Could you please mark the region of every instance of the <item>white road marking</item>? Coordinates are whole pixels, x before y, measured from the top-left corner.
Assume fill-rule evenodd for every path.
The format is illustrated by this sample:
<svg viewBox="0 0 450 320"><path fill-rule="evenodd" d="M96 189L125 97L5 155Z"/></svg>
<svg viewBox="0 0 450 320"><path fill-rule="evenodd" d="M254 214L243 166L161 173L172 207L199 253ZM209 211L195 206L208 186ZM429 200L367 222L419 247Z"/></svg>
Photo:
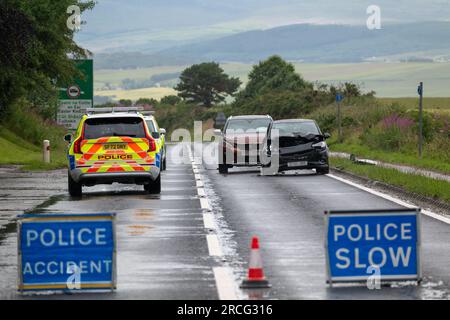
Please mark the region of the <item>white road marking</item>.
<svg viewBox="0 0 450 320"><path fill-rule="evenodd" d="M199 197L206 197L206 194L204 188L197 188L197 192Z"/></svg>
<svg viewBox="0 0 450 320"><path fill-rule="evenodd" d="M213 234L210 234L206 235L208 245L209 255L212 256L220 257L223 256L223 252L222 252L218 237L217 235Z"/></svg>
<svg viewBox="0 0 450 320"><path fill-rule="evenodd" d="M327 176L334 179L355 187L362 190L385 199L393 202L408 208L416 208L416 206L394 197L369 188L361 185L340 177L331 174L327 174ZM421 212L426 215L433 218L445 223L450 224L450 218L448 218L430 211L421 209Z"/></svg>
<svg viewBox="0 0 450 320"><path fill-rule="evenodd" d="M199 187L203 187L204 185L202 181L201 180L197 180L196 182L196 186Z"/></svg>
<svg viewBox="0 0 450 320"><path fill-rule="evenodd" d="M207 229L214 230L216 229L216 225L215 223L213 214L205 213L203 215L204 227Z"/></svg>
<svg viewBox="0 0 450 320"><path fill-rule="evenodd" d="M211 210L211 208L207 199L208 198L200 198L200 202L201 206L202 209Z"/></svg>
<svg viewBox="0 0 450 320"><path fill-rule="evenodd" d="M213 267L213 271L217 289L219 298L221 300L239 300L237 293L238 291L236 283L234 278L232 269L228 267ZM197 164L192 157L192 153L189 147L188 152L196 182L197 192L200 198L201 208L212 211L204 189L204 185ZM221 257L223 254L218 236L215 234L208 234L206 237L209 254L210 256ZM217 226L215 222L214 215L210 213L204 213L203 218L204 228L211 230L216 230Z"/></svg>
<svg viewBox="0 0 450 320"><path fill-rule="evenodd" d="M219 298L221 300L238 300L238 297L236 293L236 288L235 281L232 274L232 270L227 267L214 267L213 270L218 290Z"/></svg>

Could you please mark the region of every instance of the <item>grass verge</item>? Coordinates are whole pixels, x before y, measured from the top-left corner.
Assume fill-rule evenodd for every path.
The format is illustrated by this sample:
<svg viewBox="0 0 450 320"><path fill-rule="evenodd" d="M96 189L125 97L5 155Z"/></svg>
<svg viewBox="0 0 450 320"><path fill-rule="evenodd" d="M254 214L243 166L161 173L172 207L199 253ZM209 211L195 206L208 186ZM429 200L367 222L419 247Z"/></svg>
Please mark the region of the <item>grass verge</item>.
<svg viewBox="0 0 450 320"><path fill-rule="evenodd" d="M18 102L18 104L5 115L0 124L0 165L23 165L22 169L27 170L48 170L60 168L64 168L67 164L66 157L66 144L62 139L67 130L50 120L44 120L36 113L26 108L24 102ZM51 145L51 163L43 163L42 146L43 140L49 140Z"/></svg>
<svg viewBox="0 0 450 320"><path fill-rule="evenodd" d="M374 180L380 181L395 186L401 187L407 191L412 192L444 201L450 202L450 183L445 181L431 179L431 178L403 173L393 169L389 169L376 166L368 165L356 164L349 160L337 158L332 157L330 161L331 166Z"/></svg>
<svg viewBox="0 0 450 320"><path fill-rule="evenodd" d="M414 156L403 153L395 152L388 152L380 150L372 150L365 146L345 143L346 144L337 144L335 143L330 146L331 151L338 152L344 152L354 154L358 157L363 157L384 162L403 165L407 165L415 167L437 171L448 174L450 174L450 163L440 160L426 158L425 154L423 159L419 159L418 156Z"/></svg>

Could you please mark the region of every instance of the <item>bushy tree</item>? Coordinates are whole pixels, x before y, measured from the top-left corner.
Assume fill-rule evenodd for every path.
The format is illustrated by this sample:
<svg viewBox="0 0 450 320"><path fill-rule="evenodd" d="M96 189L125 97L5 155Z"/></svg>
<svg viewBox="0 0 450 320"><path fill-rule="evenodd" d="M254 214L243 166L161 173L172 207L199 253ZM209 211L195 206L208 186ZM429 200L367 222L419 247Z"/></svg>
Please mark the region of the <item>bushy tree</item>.
<svg viewBox="0 0 450 320"><path fill-rule="evenodd" d="M181 98L179 96L173 95L169 95L162 98L161 97L160 103L162 104L175 105L181 102Z"/></svg>
<svg viewBox="0 0 450 320"><path fill-rule="evenodd" d="M227 95L233 95L238 89L241 83L241 81L237 78L230 78L219 65L218 63L212 62L193 65L182 72L180 76L180 82L175 88L179 93L178 95L187 101L199 104L201 104L206 107L210 107L215 103L224 101Z"/></svg>
<svg viewBox="0 0 450 320"><path fill-rule="evenodd" d="M155 106L159 103L158 102L156 99L152 98L139 98L136 102L137 105L141 105L146 104Z"/></svg>
<svg viewBox="0 0 450 320"><path fill-rule="evenodd" d="M239 104L243 100L256 97L263 94L276 91L300 91L309 88L313 88L312 84L304 80L295 70L294 66L290 63L287 62L280 57L275 55L270 57L266 60L261 62L257 65L255 65L249 74L249 80L244 90L238 94L236 103Z"/></svg>

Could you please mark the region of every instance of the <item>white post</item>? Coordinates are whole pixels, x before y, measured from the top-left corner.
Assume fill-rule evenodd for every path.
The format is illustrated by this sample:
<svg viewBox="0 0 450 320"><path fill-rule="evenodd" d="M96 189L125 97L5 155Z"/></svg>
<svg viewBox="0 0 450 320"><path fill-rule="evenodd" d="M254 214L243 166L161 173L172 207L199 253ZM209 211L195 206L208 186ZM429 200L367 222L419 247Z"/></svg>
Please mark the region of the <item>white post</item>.
<svg viewBox="0 0 450 320"><path fill-rule="evenodd" d="M43 143L43 161L46 163L50 163L50 141L48 140L44 140Z"/></svg>

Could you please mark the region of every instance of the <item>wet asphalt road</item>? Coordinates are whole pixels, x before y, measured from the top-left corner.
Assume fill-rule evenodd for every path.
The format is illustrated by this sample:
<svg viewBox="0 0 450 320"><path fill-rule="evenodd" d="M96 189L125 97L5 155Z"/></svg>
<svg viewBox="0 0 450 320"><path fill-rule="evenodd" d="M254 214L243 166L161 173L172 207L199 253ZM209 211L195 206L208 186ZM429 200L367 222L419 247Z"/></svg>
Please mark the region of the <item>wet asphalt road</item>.
<svg viewBox="0 0 450 320"><path fill-rule="evenodd" d="M450 295L450 225L424 216L422 221L424 281L421 286L400 284L378 290L368 290L365 286L329 287L325 284L325 261L323 243L324 226L323 211L329 209L367 209L398 208L398 205L326 176L317 176L308 171L273 177L260 177L259 171L250 169L232 169L228 175L218 174L215 163L204 164L199 170L204 182L204 188L218 227L217 232L224 255L223 259L210 256L206 237L210 232L205 227L194 174L189 159L179 164L169 158L167 171L162 175L162 192L160 196L146 195L140 186L116 185L85 188L83 199L71 199L64 188L66 180L63 170L39 177L43 191L20 189L37 182L28 181L29 177L15 179L13 174L0 175L1 187L7 205L0 207L0 217L4 220L0 229L0 299L18 299L15 291L17 272L17 247L14 215L33 206L28 212L71 213L117 212L118 250L118 288L115 293L47 296L38 298L127 299L218 299L218 289L213 272L214 267L228 265L234 273L236 288L245 273L248 261L250 239L253 234L259 236L265 272L273 288L267 291L254 293L237 291L239 298L292 299L448 299ZM36 198L35 202L24 205L24 200L15 200L20 196Z"/></svg>
<svg viewBox="0 0 450 320"><path fill-rule="evenodd" d="M145 194L142 186L124 185L101 185L83 189L84 194L81 199L71 199L66 191L53 197L51 201L34 209L29 213L79 213L116 212L117 216L118 266L117 277L118 289L115 293L64 295L46 296L42 298L121 299L218 299L212 268L217 264L215 258L209 256L202 216L202 211L195 186L196 185L191 164L174 164L169 161L167 170L162 174L162 194L157 196ZM0 240L0 299L10 299L21 298L15 294L17 271L17 248L15 223L10 223L8 229L2 228ZM66 175L61 178L66 182Z"/></svg>
<svg viewBox="0 0 450 320"><path fill-rule="evenodd" d="M448 299L450 295L450 225L422 215L422 259L424 280L421 286L397 283L379 290L370 290L365 286L337 286L330 289L325 283L324 224L324 211L344 209L393 209L401 206L326 176L318 176L307 170L288 173L282 176L263 177L259 175L259 170L248 168L232 168L227 175L219 174L214 164L209 164L206 171L215 194L217 195L215 209L221 212L228 226L234 233L233 240L237 249L235 271L243 276L248 258L251 235L259 235L266 276L272 284L272 289L266 293L266 298L285 299Z"/></svg>

